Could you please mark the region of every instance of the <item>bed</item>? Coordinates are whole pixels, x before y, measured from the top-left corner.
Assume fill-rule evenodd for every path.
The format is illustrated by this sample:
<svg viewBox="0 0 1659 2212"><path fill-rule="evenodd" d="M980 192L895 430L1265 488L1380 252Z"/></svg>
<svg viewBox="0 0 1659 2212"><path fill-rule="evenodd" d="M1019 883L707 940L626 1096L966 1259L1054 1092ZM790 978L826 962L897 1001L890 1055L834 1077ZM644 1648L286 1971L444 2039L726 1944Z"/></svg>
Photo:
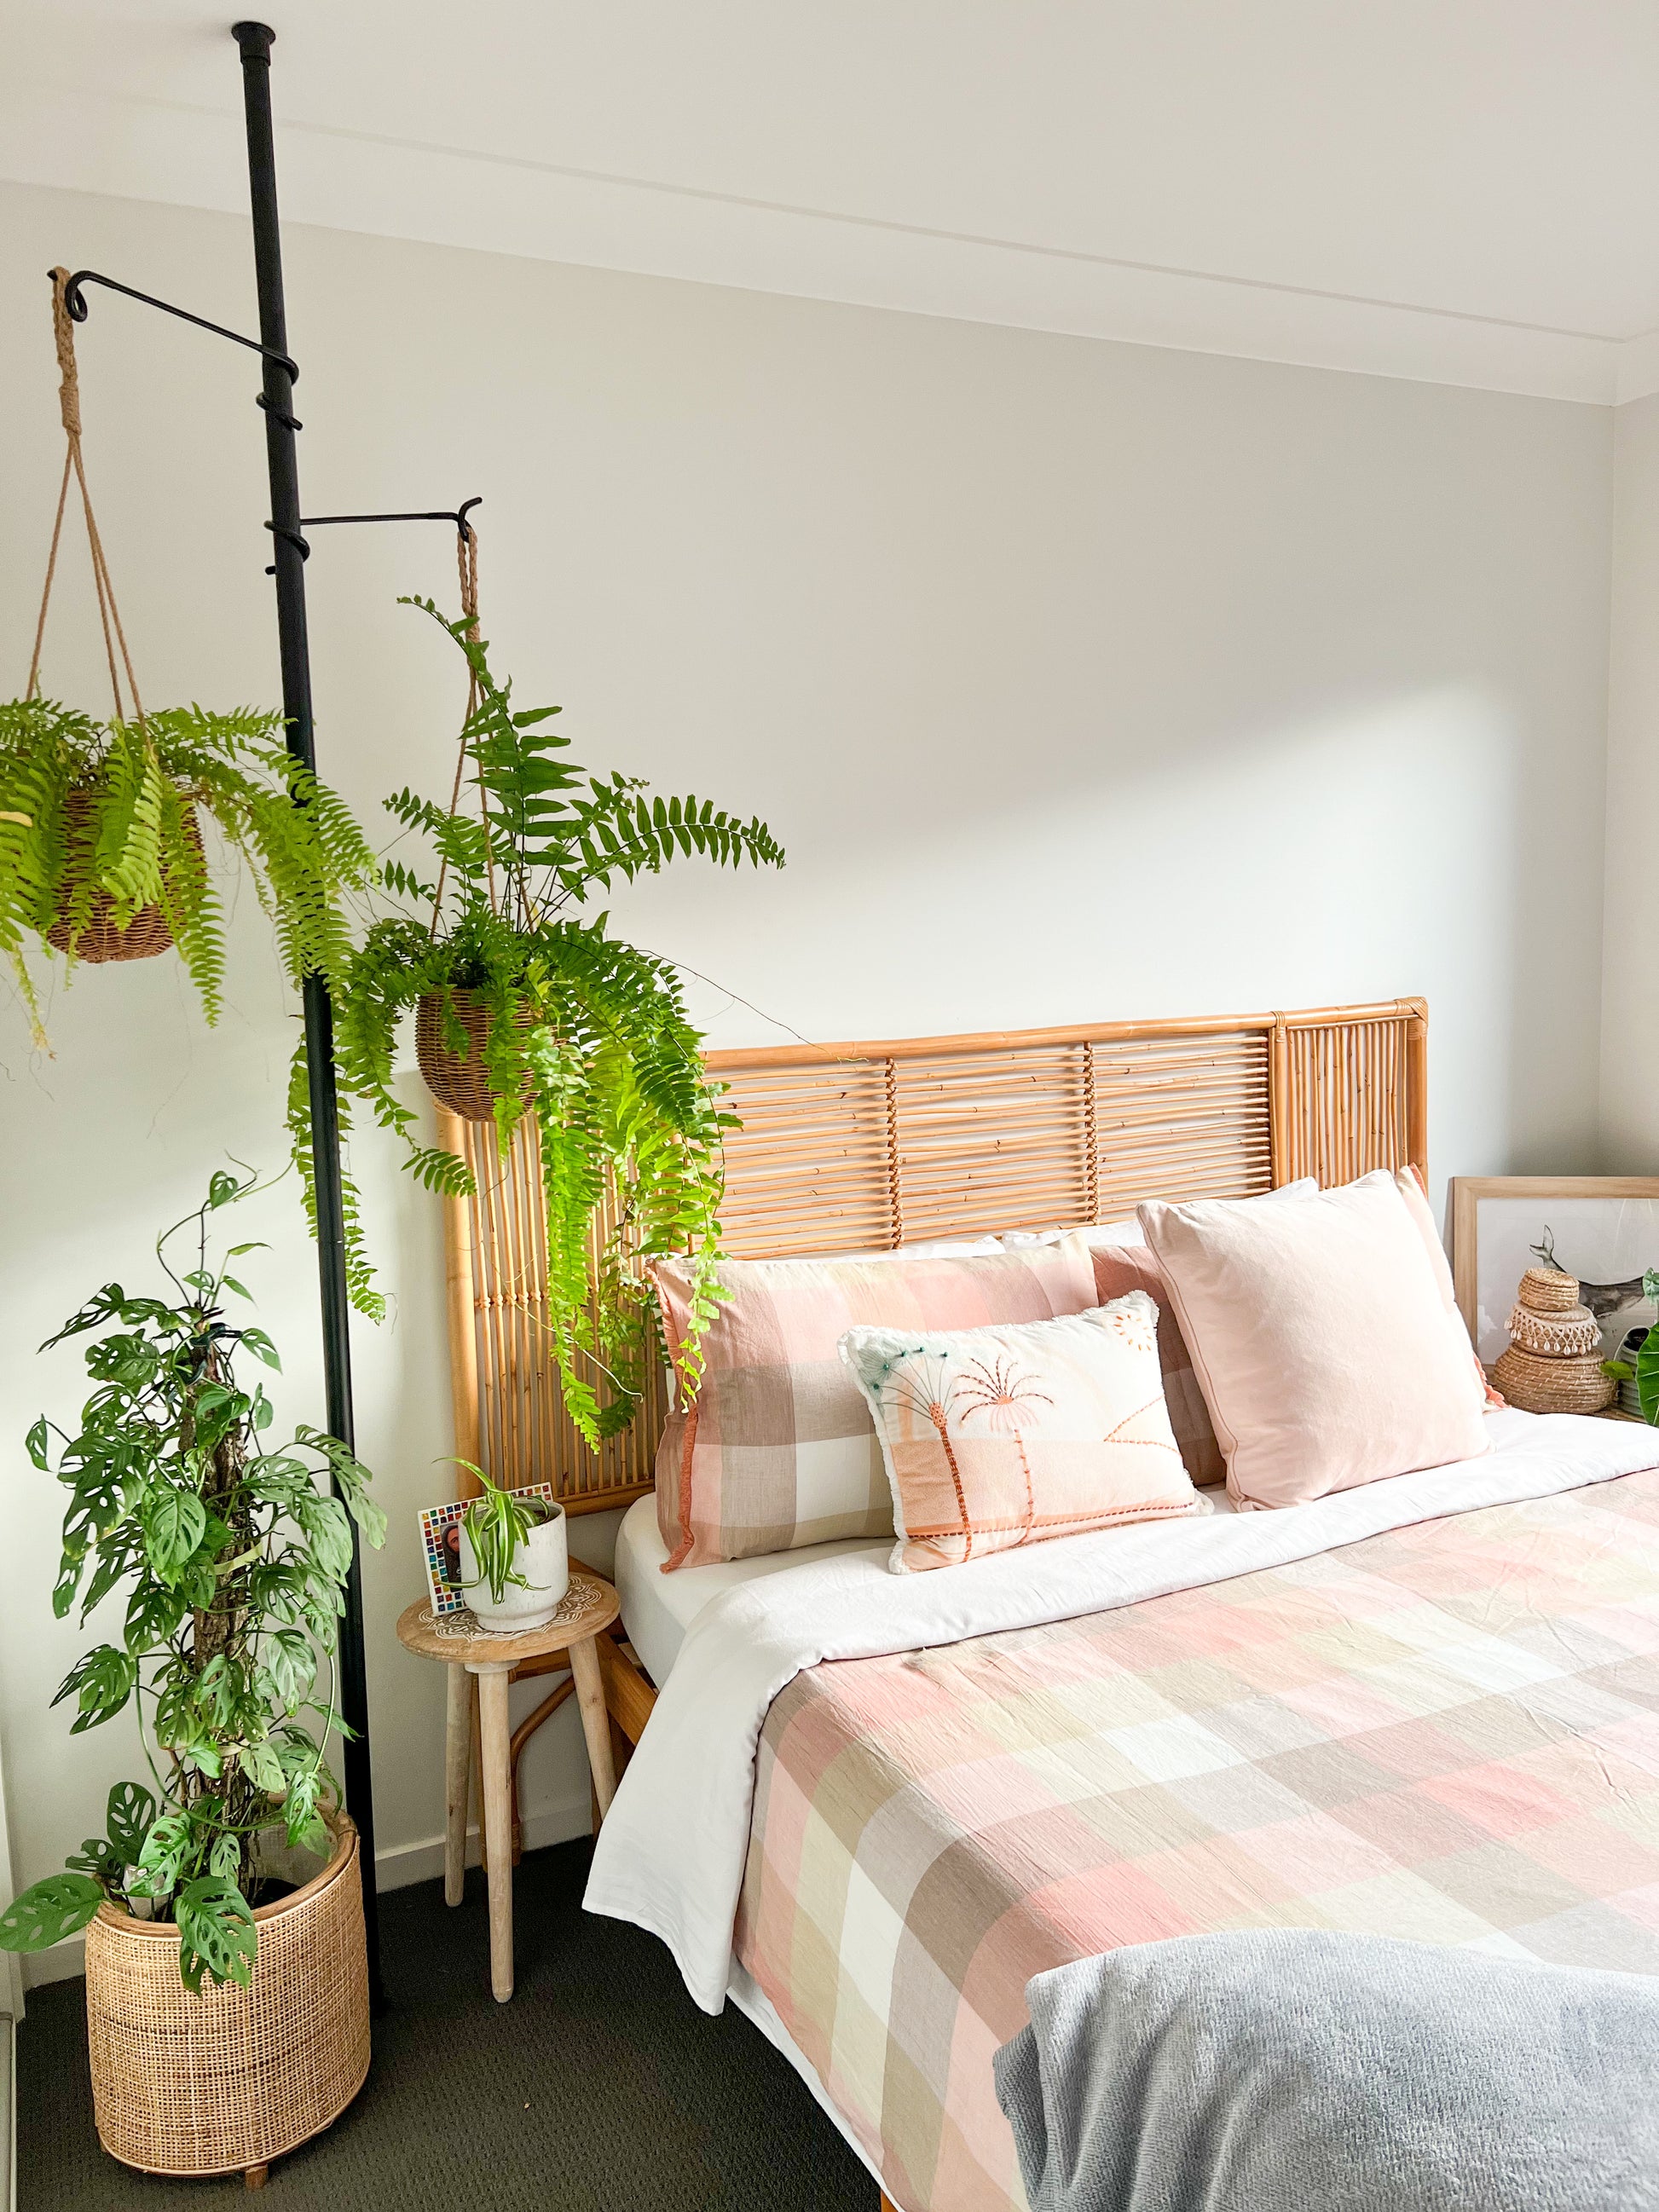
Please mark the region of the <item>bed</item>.
<svg viewBox="0 0 1659 2212"><path fill-rule="evenodd" d="M1498 1413L1488 1458L1376 1483L1287 1513L1233 1514L1081 1535L977 1562L970 1573L890 1576L884 1543L843 1543L666 1575L638 1439L616 1568L629 1642L605 1654L611 1710L634 1755L597 1844L587 1903L659 1935L704 2008L735 2000L785 2052L900 2212L1000 2212L1024 2203L1009 2130L990 2089L990 2054L1021 2027L1030 1974L1115 1946L1212 1929L1297 1926L1397 1934L1516 1955L1659 1972L1659 1450L1638 1425ZM740 1253L825 1253L1054 1221L1110 1221L1146 1196L1249 1195L1310 1171L1327 1184L1425 1158L1425 1009L1406 1000L1379 1007L733 1056L725 1067L746 1127L732 1149L728 1234ZM498 1435L534 1439L525 1371L483 1346L478 1387Z"/></svg>

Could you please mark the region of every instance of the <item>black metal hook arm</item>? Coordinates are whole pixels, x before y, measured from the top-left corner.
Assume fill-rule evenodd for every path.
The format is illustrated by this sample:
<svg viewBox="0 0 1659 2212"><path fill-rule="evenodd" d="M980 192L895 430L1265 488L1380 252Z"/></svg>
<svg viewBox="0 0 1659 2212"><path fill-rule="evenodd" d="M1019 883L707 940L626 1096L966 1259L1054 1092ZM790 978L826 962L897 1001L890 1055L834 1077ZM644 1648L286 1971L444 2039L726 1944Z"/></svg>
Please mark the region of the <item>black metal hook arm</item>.
<svg viewBox="0 0 1659 2212"><path fill-rule="evenodd" d="M183 309L88 269L70 275L64 289L64 307L72 321L81 325L88 319L88 307L82 287L91 283L133 299L236 343L281 365L287 371L290 382L298 381L299 366L289 356Z"/></svg>
<svg viewBox="0 0 1659 2212"><path fill-rule="evenodd" d="M470 541L473 534L466 518L471 509L482 503L482 495L475 495L455 510L435 510L388 514L362 514L301 518L301 529L339 525L395 523L417 520L447 522L454 525L465 541ZM302 562L309 559L311 548L302 534L268 520L264 527L295 547ZM266 574L275 574L274 568L268 568Z"/></svg>
<svg viewBox="0 0 1659 2212"><path fill-rule="evenodd" d="M472 532L465 518L471 509L482 503L482 495L465 501L457 510L439 510L386 514L365 514L302 518L302 527L310 527L343 524L391 523L420 520L452 522L464 538L470 540Z"/></svg>

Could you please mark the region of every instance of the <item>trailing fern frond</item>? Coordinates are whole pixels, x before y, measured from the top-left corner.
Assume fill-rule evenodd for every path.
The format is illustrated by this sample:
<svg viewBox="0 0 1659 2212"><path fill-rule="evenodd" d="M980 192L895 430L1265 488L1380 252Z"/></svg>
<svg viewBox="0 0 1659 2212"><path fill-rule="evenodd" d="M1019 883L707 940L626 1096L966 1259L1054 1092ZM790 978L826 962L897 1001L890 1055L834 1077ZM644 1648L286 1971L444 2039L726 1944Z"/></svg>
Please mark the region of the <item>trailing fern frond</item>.
<svg viewBox="0 0 1659 2212"><path fill-rule="evenodd" d="M286 752L279 716L242 708L222 714L194 706L150 714L142 723L99 722L49 700L0 702L0 945L44 1046L28 956L52 933L65 939L70 969L94 919L125 928L146 908L159 908L211 1023L220 1012L226 961L223 905L203 846L201 823L207 817L246 866L271 921L284 971L297 988L307 974L337 976L351 951L343 902L379 880L375 856L343 803Z"/></svg>
<svg viewBox="0 0 1659 2212"><path fill-rule="evenodd" d="M398 1033L406 1016L427 1001L440 1039L456 1055L471 1049L458 1007L464 993L482 1023L482 1058L502 1157L527 1117L538 1133L545 1228L548 1341L573 1421L592 1444L627 1426L637 1408L647 1360L660 1356L641 1262L658 1255L693 1255L693 1328L678 1354L683 1388L694 1395L702 1364L697 1340L714 1310L724 1134L736 1124L703 1072L702 1037L690 1019L675 967L610 934L608 916L581 912L595 892L693 854L722 865L781 866L784 853L762 821L744 822L695 797L656 798L635 777L592 775L567 757L570 742L546 726L557 708L518 708L489 666L489 648L428 600L414 600L459 647L472 675L477 701L463 730L464 764L477 811L454 814L407 788L386 802L393 819L428 845L435 868L397 860L383 871L384 888L429 910L377 920L351 957L336 990L336 1040L341 1085L407 1145L407 1168L426 1188L452 1194L471 1190L470 1170L457 1154L418 1142L412 1114L391 1091ZM616 1226L594 1251L594 1220L608 1206ZM433 876L444 883L441 911L431 917Z"/></svg>
<svg viewBox="0 0 1659 2212"><path fill-rule="evenodd" d="M355 1309L376 1322L385 1317L386 1299L374 1287L362 1224L360 1196L343 1160L351 1127L346 1099L340 1097L336 1109L343 1157L341 1179L345 1270L349 1301ZM285 1116L293 1160L299 1174L302 1204L313 1237L317 1235L318 1221L315 1164L310 1107L308 1059L302 1031L290 1063Z"/></svg>

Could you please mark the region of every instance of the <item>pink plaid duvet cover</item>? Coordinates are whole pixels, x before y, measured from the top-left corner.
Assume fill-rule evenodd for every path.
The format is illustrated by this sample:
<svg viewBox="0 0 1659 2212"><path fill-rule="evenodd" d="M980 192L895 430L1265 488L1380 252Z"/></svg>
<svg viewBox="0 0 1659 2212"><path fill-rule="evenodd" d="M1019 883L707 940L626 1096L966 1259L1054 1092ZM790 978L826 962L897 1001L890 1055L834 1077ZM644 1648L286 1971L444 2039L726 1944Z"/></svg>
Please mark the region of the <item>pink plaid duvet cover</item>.
<svg viewBox="0 0 1659 2212"><path fill-rule="evenodd" d="M1032 1973L1114 1947L1202 1931L1289 1924L1382 1933L1562 1962L1659 1973L1659 1469L1398 1529L1316 1557L1102 1613L899 1656L824 1663L797 1676L772 1705L763 1734L736 1948L907 2212L1000 2212L1024 2203L1010 2135L992 2093L991 2053L1025 2022L1024 1984Z"/></svg>

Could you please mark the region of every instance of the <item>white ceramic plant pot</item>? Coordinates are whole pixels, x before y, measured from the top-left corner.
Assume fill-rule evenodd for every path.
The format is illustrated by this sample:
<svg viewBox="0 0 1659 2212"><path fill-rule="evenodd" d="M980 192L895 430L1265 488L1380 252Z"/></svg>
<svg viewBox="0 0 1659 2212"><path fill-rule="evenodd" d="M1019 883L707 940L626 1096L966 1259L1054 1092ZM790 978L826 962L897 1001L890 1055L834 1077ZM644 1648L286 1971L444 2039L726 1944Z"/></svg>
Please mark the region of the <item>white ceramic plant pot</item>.
<svg viewBox="0 0 1659 2212"><path fill-rule="evenodd" d="M568 1588L567 1523L563 1508L555 1504L550 1518L533 1526L515 1552L510 1565L524 1584L508 1582L499 1606L493 1601L489 1584L483 1580L465 1516L460 1522L461 1565L468 1601L481 1626L507 1635L539 1627L551 1619Z"/></svg>

